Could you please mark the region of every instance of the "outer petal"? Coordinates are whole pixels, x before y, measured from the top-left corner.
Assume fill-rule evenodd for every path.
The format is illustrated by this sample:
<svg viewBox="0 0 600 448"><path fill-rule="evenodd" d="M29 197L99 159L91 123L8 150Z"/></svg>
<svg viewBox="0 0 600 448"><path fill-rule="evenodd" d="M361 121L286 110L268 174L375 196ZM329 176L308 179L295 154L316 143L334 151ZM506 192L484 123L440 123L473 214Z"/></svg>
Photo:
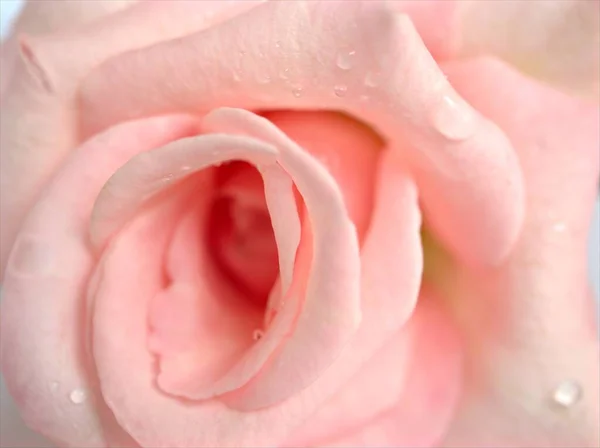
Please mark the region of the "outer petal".
<svg viewBox="0 0 600 448"><path fill-rule="evenodd" d="M484 53L492 54L502 58L528 74L570 90L588 96L598 102L600 93L600 10L600 3L596 0L579 0L561 1L547 0L525 1L516 0L502 1L487 1L471 0L460 2L457 25L459 33L456 37L456 49L461 56L471 56Z"/></svg>
<svg viewBox="0 0 600 448"><path fill-rule="evenodd" d="M591 447L599 445L599 351L593 303L586 278L586 243L597 186L599 168L600 112L595 105L581 102L527 79L501 63L489 59L466 63L447 65L448 77L466 98L505 129L515 144L525 173L528 206L525 227L514 252L507 261L496 269L472 270L459 265L454 279L447 279L438 285L452 301L458 319L469 342L467 379L469 387L462 406L448 437L446 446L506 446ZM552 394L565 381L574 381L580 385L583 395L568 409L553 402Z"/></svg>
<svg viewBox="0 0 600 448"><path fill-rule="evenodd" d="M388 447L429 448L438 446L453 416L463 388L462 367L462 357L463 353L458 329L449 318L438 297L426 290L419 296L419 304L411 320L403 330L393 338L385 348L386 352L402 351L402 344L409 343L408 356L410 360L404 367L406 377L400 394L396 396L394 404L373 417L370 421L350 428L346 433L337 435L318 446L337 447L359 446L364 447ZM357 383L367 389L374 385ZM372 361L378 363L383 352Z"/></svg>
<svg viewBox="0 0 600 448"><path fill-rule="evenodd" d="M491 1L469 0L403 0L390 2L393 8L410 16L428 48L438 61L488 54L499 57L527 74L571 92L575 92L597 101L600 82L600 3L596 0L537 0L533 1L511 0Z"/></svg>
<svg viewBox="0 0 600 448"><path fill-rule="evenodd" d="M522 217L522 194L520 172L510 144L501 131L474 111L453 92L407 18L393 15L382 2L328 2L270 2L208 31L113 58L93 72L82 85L83 130L88 134L125 119L176 110L200 112L224 105L250 109L340 109L364 120L382 132L418 172L417 179L429 223L460 258L472 262L496 262L506 254L516 237ZM165 81L172 87L164 90ZM197 82L200 73L204 82Z"/></svg>
<svg viewBox="0 0 600 448"><path fill-rule="evenodd" d="M12 75L13 70L18 59L18 36L24 33L30 35L40 35L64 30L88 23L131 5L138 0L102 0L91 2L86 2L58 0L47 0L45 1L28 1L14 24L11 31L12 36L1 45L1 50L0 101Z"/></svg>
<svg viewBox="0 0 600 448"><path fill-rule="evenodd" d="M80 143L76 99L79 83L91 69L111 56L130 50L207 28L254 6L258 2L250 1L236 2L208 1L152 1L144 2L72 30L41 37L21 36L19 43L21 58L15 63L13 80L2 102L2 113L0 121L0 217L2 224L0 231L0 273L2 272L19 226L38 195L66 155ZM88 3L103 3L72 1L72 7L90 11L101 6L89 7ZM45 0L32 2L32 8L47 13Z"/></svg>
<svg viewBox="0 0 600 448"><path fill-rule="evenodd" d="M85 351L86 329L85 297L90 274L95 261L89 250L87 232L92 204L106 179L131 155L194 132L196 124L187 117L167 117L125 124L109 130L86 143L72 157L32 211L20 232L7 268L0 311L0 342L2 369L8 389L18 405L27 423L60 444L75 447L105 447L114 440L104 438L103 431L108 424L111 434L120 437L109 414L103 411L102 400L95 397L95 380ZM81 404L75 404L69 396L73 393L77 402L88 396ZM115 443L122 447L125 443L120 440Z"/></svg>

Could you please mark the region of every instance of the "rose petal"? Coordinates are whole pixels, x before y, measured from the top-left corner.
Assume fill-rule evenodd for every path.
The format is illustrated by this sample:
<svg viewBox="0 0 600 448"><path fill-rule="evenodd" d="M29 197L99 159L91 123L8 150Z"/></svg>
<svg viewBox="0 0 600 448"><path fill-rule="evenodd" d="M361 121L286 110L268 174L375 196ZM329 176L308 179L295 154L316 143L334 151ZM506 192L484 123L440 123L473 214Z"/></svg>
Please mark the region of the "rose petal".
<svg viewBox="0 0 600 448"><path fill-rule="evenodd" d="M66 155L80 144L78 120L77 91L83 78L92 68L111 56L158 42L175 38L190 32L202 30L254 7L259 2L249 1L232 2L212 1L153 1L142 2L124 10L64 32L41 36L20 36L18 43L21 54L14 67L13 81L2 99L2 118L0 122L0 200L2 204L0 211L0 272L4 271L6 260L20 225L39 194ZM116 10L120 2L73 2L67 2L71 11L80 10L91 17L94 11ZM31 2L30 8L37 11L46 20L62 20L63 9L55 10L47 0Z"/></svg>
<svg viewBox="0 0 600 448"><path fill-rule="evenodd" d="M519 166L509 141L499 129L472 109L453 91L424 46L408 18L393 15L383 2L269 2L210 30L112 58L93 72L82 85L84 133L93 133L111 123L140 115L154 114L172 110L203 111L225 105L251 109L330 109L343 110L368 122L394 143L418 173L417 179L429 225L460 258L474 262L496 262L506 254L516 239L522 218L522 188ZM339 67L339 58L351 59L349 71ZM161 88L166 79L173 88ZM200 72L205 82L196 82Z"/></svg>
<svg viewBox="0 0 600 448"><path fill-rule="evenodd" d="M508 132L517 149L525 173L527 197L527 215L522 235L511 256L497 269L473 270L461 265L453 275L454 283L444 286L444 292L455 305L455 312L468 341L468 387L445 446L470 446L475 447L510 446L590 447L599 445L599 353L595 306L589 291L586 270L586 245L594 202L598 192L598 174L600 167L600 111L596 105L573 98L524 76L501 61L486 58L469 62L448 64L445 68L451 80L467 98ZM581 384L583 395L569 410L555 404L551 395L567 379Z"/></svg>
<svg viewBox="0 0 600 448"><path fill-rule="evenodd" d="M532 2L514 1L486 2L470 0L458 2L459 10L456 20L456 50L460 56L471 56L485 54L492 54L501 58L528 74L561 87L587 96L597 102L600 88L600 5L598 1L580 0L562 1L544 0Z"/></svg>
<svg viewBox="0 0 600 448"><path fill-rule="evenodd" d="M401 394L396 397L395 405L376 416L364 426L352 427L348 431L318 446L337 447L346 447L350 446L373 447L389 446L427 448L439 445L453 416L462 391L463 379L462 375L463 349L457 329L441 305L440 298L432 295L429 290L419 297L419 304L412 319L396 338L403 339L409 338L411 343L410 357L412 361L404 366L407 375ZM372 384L358 383L357 387L372 388ZM386 346L386 352L397 348L390 344ZM367 379L358 377L358 381Z"/></svg>
<svg viewBox="0 0 600 448"><path fill-rule="evenodd" d="M362 267L361 282L363 319L360 329L336 364L322 375L315 388L338 384L342 387L332 400L324 405L290 440L291 445L299 446L326 439L363 424L396 404L400 392L403 388L408 365L411 336L401 330L414 311L421 279L423 263L419 232L421 224L416 187L394 152L388 151L382 154L378 171L375 204L372 221L361 252ZM371 375L358 374L358 379L352 378L359 368L374 373L368 366L373 364L380 367L379 374L391 378L389 384L375 378L372 384L365 385ZM361 400L361 393L369 394L369 400ZM374 355L385 346L380 358ZM379 362L388 366L392 371L386 370ZM432 412L432 428L435 423ZM393 358L387 362L388 355ZM351 383L351 379L360 383ZM387 386L388 391L381 390Z"/></svg>
<svg viewBox="0 0 600 448"><path fill-rule="evenodd" d="M105 283L102 296L97 298L97 329L102 332L96 346L96 355L102 375L103 391L121 423L142 445L209 446L264 446L280 444L288 431L313 412L318 404L352 376L357 370L388 337L401 327L411 310L419 287L420 263L418 232L419 228L418 210L414 187L402 176L395 178L399 165L386 163L383 187L387 200L382 201L372 236L367 238L369 268L363 299L368 323L357 336L353 344L311 385L283 402L248 413L232 409L215 400L200 403L182 402L159 393L153 386L152 358L144 348L146 327L145 297L151 297L156 289L144 280L146 274L160 268L157 260L154 268L127 263L131 253L137 253L147 244L148 234L155 234L157 226L149 219L141 219L121 232L114 238L104 274ZM208 117L206 129L216 125L221 114L222 124L237 128L238 132L263 130L266 137L277 141L283 137L274 133L259 118L242 111L222 110ZM395 249L389 259L381 257L381 239ZM403 240L391 246L388 231L401 236ZM137 280L131 283L121 281L123 272L127 272L127 278ZM380 271L392 277L393 281L381 279ZM390 210L397 210L396 219L389 219ZM135 297L135 301L118 300L122 297ZM397 196L399 191L406 191L406 195ZM277 389L277 384L264 386ZM201 423L203 431L196 430Z"/></svg>
<svg viewBox="0 0 600 448"><path fill-rule="evenodd" d="M114 170L132 155L188 134L195 129L195 122L188 117L168 116L124 124L108 130L83 145L66 164L27 218L11 254L4 283L0 317L0 343L2 367L8 389L20 408L26 423L53 440L66 446L107 446L103 436L103 427L98 418L102 401L95 398L95 384L85 352L85 295L94 260L88 248L87 229L92 204L102 185ZM77 405L70 398L71 392L80 398L85 392L89 399Z"/></svg>
<svg viewBox="0 0 600 448"><path fill-rule="evenodd" d="M249 351L229 373L209 387L203 386L198 389L168 387L169 392L195 399L204 399L236 390L255 377L269 358L269 363L241 396L230 400L230 405L255 407L262 407L281 400L307 385L323 368L332 362L352 333L358 321L358 246L353 226L347 217L341 196L333 181L324 169L305 152L291 142L269 122L248 112L231 110L217 110L204 119L204 129L249 132L277 147L279 151L278 162L286 169L304 198L313 227L315 246L303 307L303 312L295 323L301 291L293 288L283 311L275 319L272 328L259 343ZM174 171L184 163L193 169L198 169L233 158L247 160L260 166L268 163L268 159L254 157L251 151L258 151L255 139L224 135L207 135L174 143L160 150L147 153L134 159L115 174L99 198L95 211L96 235L105 235L94 240L103 241L118 228L126 217L122 210L135 211L135 198L143 198L155 181ZM274 165L262 171L265 178L274 169ZM282 381L294 374L298 381ZM269 146L263 144L265 155L269 156ZM290 189L288 200L292 205L293 196ZM275 208L276 214L287 210ZM294 204L289 210L296 214Z"/></svg>

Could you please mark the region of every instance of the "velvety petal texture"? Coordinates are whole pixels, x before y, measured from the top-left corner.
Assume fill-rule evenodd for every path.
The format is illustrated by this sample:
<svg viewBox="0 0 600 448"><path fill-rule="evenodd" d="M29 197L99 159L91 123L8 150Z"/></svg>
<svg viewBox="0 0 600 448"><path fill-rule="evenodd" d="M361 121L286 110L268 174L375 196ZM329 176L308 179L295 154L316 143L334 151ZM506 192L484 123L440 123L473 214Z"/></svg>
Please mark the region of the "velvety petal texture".
<svg viewBox="0 0 600 448"><path fill-rule="evenodd" d="M30 2L1 51L3 73L0 88L0 271L3 281L0 327L1 368L9 391L27 424L62 447L198 447L390 446L598 446L598 344L585 277L585 237L598 177L599 113L597 104L557 92L550 84L588 96L597 92L598 63L591 49L598 36L597 3L429 1L162 1ZM580 388L574 404L560 407L554 395L566 383ZM491 54L501 59L474 59L481 53Z"/></svg>
<svg viewBox="0 0 600 448"><path fill-rule="evenodd" d="M573 98L536 83L497 61L484 59L478 61L450 64L445 68L449 78L464 96L506 130L515 144L525 174L528 209L524 228L513 254L496 269L473 270L463 266L449 267L451 273L438 286L449 295L468 342L469 360L467 374L470 379L457 420L449 434L446 446L504 446L593 447L599 445L599 351L595 304L587 281L586 248L600 165L600 114L597 106ZM574 382L573 405L563 404L553 396Z"/></svg>

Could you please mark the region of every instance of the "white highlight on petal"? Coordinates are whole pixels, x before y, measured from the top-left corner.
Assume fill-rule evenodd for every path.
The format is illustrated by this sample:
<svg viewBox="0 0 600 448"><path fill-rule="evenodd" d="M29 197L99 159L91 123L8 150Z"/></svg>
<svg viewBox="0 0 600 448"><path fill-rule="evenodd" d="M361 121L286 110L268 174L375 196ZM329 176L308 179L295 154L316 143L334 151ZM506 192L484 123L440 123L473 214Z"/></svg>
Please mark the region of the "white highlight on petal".
<svg viewBox="0 0 600 448"><path fill-rule="evenodd" d="M85 402L87 398L87 394L85 390L81 389L75 389L70 393L69 397L72 403L77 404L81 404Z"/></svg>
<svg viewBox="0 0 600 448"><path fill-rule="evenodd" d="M569 408L573 406L581 399L583 395L583 391L581 385L577 382L573 380L565 380L557 386L553 393L552 398L554 403L564 408Z"/></svg>

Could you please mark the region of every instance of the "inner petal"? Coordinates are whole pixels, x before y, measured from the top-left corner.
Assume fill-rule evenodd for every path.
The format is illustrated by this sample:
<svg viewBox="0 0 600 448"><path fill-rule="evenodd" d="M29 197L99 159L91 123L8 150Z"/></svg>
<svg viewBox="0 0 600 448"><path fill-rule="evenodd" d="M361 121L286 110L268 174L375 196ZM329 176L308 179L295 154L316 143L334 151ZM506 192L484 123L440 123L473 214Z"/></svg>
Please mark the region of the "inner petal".
<svg viewBox="0 0 600 448"><path fill-rule="evenodd" d="M214 259L228 279L232 281L248 299L261 306L265 304L279 272L277 246L265 197L263 180L258 171L247 163L233 163L220 170L233 172L222 184L214 202L207 237Z"/></svg>
<svg viewBox="0 0 600 448"><path fill-rule="evenodd" d="M170 285L155 296L151 303L150 316L149 349L160 357L159 387L170 393L183 393L190 388L207 388L231 369L236 362L261 335L267 299L279 272L277 246L265 198L263 181L257 169L247 163L233 162L199 175L211 175L213 189L206 192L206 182L198 193L197 204L182 220L173 237L166 262L166 270Z"/></svg>

